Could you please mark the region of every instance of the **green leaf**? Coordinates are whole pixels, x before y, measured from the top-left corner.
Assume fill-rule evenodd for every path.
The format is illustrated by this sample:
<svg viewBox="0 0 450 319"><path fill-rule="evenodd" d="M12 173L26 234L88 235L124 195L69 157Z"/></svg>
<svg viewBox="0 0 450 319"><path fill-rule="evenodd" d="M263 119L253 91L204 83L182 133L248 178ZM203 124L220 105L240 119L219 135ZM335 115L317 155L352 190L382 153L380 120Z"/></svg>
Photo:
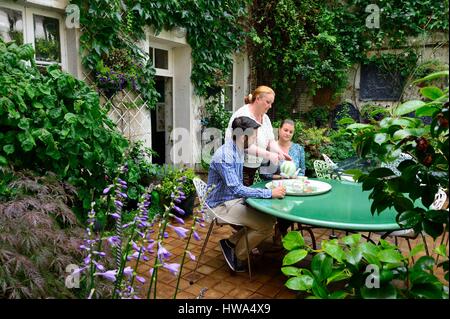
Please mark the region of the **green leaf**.
<svg viewBox="0 0 450 319"><path fill-rule="evenodd" d="M420 89L420 93L425 97L429 99L434 100L440 97L444 94L441 89L438 88L433 86L428 86L430 87L425 87Z"/></svg>
<svg viewBox="0 0 450 319"><path fill-rule="evenodd" d="M282 267L281 270L284 275L289 276L300 276L301 274L301 269L291 266L287 266L289 267Z"/></svg>
<svg viewBox="0 0 450 319"><path fill-rule="evenodd" d="M391 283L387 283L379 288L368 288L365 286L361 288L361 296L365 299L396 299L397 297L397 292L395 288Z"/></svg>
<svg viewBox="0 0 450 319"><path fill-rule="evenodd" d="M438 106L428 105L424 105L416 110L416 114L415 112L416 117L428 116L432 116L436 111L440 109Z"/></svg>
<svg viewBox="0 0 450 319"><path fill-rule="evenodd" d="M321 281L322 281L328 278L328 277L332 272L333 263L333 259L329 256L323 253L318 253L320 254L315 255L312 260L311 263L311 270L316 278Z"/></svg>
<svg viewBox="0 0 450 319"><path fill-rule="evenodd" d="M415 111L419 108L425 104L425 102L418 100L412 100L401 104L396 108L394 110L394 115L401 116Z"/></svg>
<svg viewBox="0 0 450 319"><path fill-rule="evenodd" d="M398 263L402 262L404 258L400 252L398 250L394 249L389 249L385 250L381 250L377 255L378 259L383 262L390 263Z"/></svg>
<svg viewBox="0 0 450 319"><path fill-rule="evenodd" d="M328 277L326 283L327 285L331 283L331 282L335 282L345 280L351 277L352 275L352 274L349 269L344 269L340 270L333 270L331 274Z"/></svg>
<svg viewBox="0 0 450 319"><path fill-rule="evenodd" d="M369 174L369 177L374 178L381 178L388 177L394 175L396 175L390 169L383 167L375 169Z"/></svg>
<svg viewBox="0 0 450 319"><path fill-rule="evenodd" d="M37 109L43 109L44 107L45 106L41 103L37 101L33 101L32 104L33 107Z"/></svg>
<svg viewBox="0 0 450 319"><path fill-rule="evenodd" d="M355 123L353 124L352 124L346 127L347 129L354 130L358 130L366 128L373 128L373 125L369 124Z"/></svg>
<svg viewBox="0 0 450 319"><path fill-rule="evenodd" d="M324 241L322 244L323 247L322 247L324 251L339 262L342 262L345 258L345 253L343 249L339 245L336 239L328 242Z"/></svg>
<svg viewBox="0 0 450 319"><path fill-rule="evenodd" d="M356 245L357 244L361 241L362 235L358 233L359 234L354 234L346 236L341 239L341 241L347 245L352 246Z"/></svg>
<svg viewBox="0 0 450 319"><path fill-rule="evenodd" d="M417 211L413 210L406 210L397 216L397 221L399 225L403 228L412 228L422 221L423 218Z"/></svg>
<svg viewBox="0 0 450 319"><path fill-rule="evenodd" d="M30 126L30 119L26 118L21 118L18 124L18 127L23 130L28 130Z"/></svg>
<svg viewBox="0 0 450 319"><path fill-rule="evenodd" d="M424 244L422 243L419 244L414 246L411 250L409 254L409 257L413 257L417 255L420 252L424 251Z"/></svg>
<svg viewBox="0 0 450 319"><path fill-rule="evenodd" d="M447 254L446 249L447 249L446 245L442 244L440 245L434 249L434 252L439 255L445 257L447 257Z"/></svg>
<svg viewBox="0 0 450 319"><path fill-rule="evenodd" d="M432 80L443 77L448 77L449 75L449 71L447 70L443 71L441 71L433 73L422 78L414 81L411 83L415 84L423 82Z"/></svg>
<svg viewBox="0 0 450 319"><path fill-rule="evenodd" d="M283 259L283 266L287 265L291 265L296 263L300 261L306 257L308 253L306 250L302 249L295 249L297 250L293 250L287 254L286 255Z"/></svg>
<svg viewBox="0 0 450 319"><path fill-rule="evenodd" d="M282 240L283 246L285 249L290 250L297 249L303 247L305 244L304 240L300 232L298 231L292 231L290 232L289 232L284 236Z"/></svg>
<svg viewBox="0 0 450 319"><path fill-rule="evenodd" d="M426 128L407 128L409 129L405 129L397 130L393 135L393 139L396 140L400 140L410 136L414 136L418 137L422 136L427 133L428 129Z"/></svg>
<svg viewBox="0 0 450 319"><path fill-rule="evenodd" d="M314 281L312 277L305 275L297 277L296 277L288 279L288 280L285 285L288 288L292 290L301 291L305 291L310 290L313 285Z"/></svg>
<svg viewBox="0 0 450 319"><path fill-rule="evenodd" d="M432 257L428 256L423 256L417 260L413 267L414 272L415 271L419 270L423 271L427 270L429 271L433 270L434 265L435 261Z"/></svg>
<svg viewBox="0 0 450 319"><path fill-rule="evenodd" d="M3 147L4 152L8 155L14 153L15 147L14 149L14 145L10 144L8 144L4 146Z"/></svg>
<svg viewBox="0 0 450 319"><path fill-rule="evenodd" d="M346 260L351 264L356 266L361 260L363 256L361 249L359 247L355 247L350 250L346 252Z"/></svg>
<svg viewBox="0 0 450 319"><path fill-rule="evenodd" d="M71 124L74 124L77 120L77 116L75 114L71 113L66 113L64 117L64 120Z"/></svg>
<svg viewBox="0 0 450 319"><path fill-rule="evenodd" d="M426 233L431 236L435 239L440 236L443 232L444 228L443 229L443 224L434 222L430 220L424 219L422 222L422 227L425 232Z"/></svg>
<svg viewBox="0 0 450 319"><path fill-rule="evenodd" d="M380 145L384 143L387 139L387 136L389 136L385 133L379 133L375 134L374 138L374 142Z"/></svg>
<svg viewBox="0 0 450 319"><path fill-rule="evenodd" d="M348 294L347 292L343 291L336 291L334 292L329 295L329 299L345 299L345 298Z"/></svg>
<svg viewBox="0 0 450 319"><path fill-rule="evenodd" d="M316 280L314 280L313 283L312 287L312 291L316 297L318 297L324 299L328 298L328 292L324 286L319 282Z"/></svg>
<svg viewBox="0 0 450 319"><path fill-rule="evenodd" d="M424 299L443 299L443 290L441 286L429 283L424 283L426 284L416 284L411 288L410 292L414 297Z"/></svg>
<svg viewBox="0 0 450 319"><path fill-rule="evenodd" d="M3 166L7 165L8 163L7 159L3 156L1 154L0 156L0 165Z"/></svg>

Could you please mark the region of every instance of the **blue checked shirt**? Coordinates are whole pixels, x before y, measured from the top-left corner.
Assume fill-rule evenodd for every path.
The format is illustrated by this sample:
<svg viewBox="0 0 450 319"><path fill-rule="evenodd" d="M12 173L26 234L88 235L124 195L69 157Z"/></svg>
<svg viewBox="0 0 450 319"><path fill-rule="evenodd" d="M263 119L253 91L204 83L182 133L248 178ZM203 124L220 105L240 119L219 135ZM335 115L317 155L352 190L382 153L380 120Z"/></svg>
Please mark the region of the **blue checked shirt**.
<svg viewBox="0 0 450 319"><path fill-rule="evenodd" d="M238 148L234 142L228 139L215 153L212 158L210 165L208 177L208 187L214 186L213 190L210 192L206 201L209 206L213 208L227 201L239 198L272 198L272 191L268 189L247 187L243 185L243 172L244 152Z"/></svg>

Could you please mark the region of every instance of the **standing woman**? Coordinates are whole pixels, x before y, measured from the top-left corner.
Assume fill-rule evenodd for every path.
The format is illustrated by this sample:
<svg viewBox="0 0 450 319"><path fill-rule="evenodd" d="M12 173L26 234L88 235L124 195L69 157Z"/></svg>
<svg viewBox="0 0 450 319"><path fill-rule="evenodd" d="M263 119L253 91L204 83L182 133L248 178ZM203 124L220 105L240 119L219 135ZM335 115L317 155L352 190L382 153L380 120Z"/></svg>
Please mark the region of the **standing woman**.
<svg viewBox="0 0 450 319"><path fill-rule="evenodd" d="M232 133L231 124L236 117L246 116L251 118L261 125L257 132L257 137L256 144L253 144L248 150L244 160L243 177L243 185L248 186L253 184L255 174L261 165L261 162L265 159L276 165L281 160L291 160L291 158L287 153L282 151L275 139L272 124L266 112L271 108L275 98L275 93L269 86L259 86L252 93L245 97L245 105L238 109L231 117L226 132L226 139L232 139Z"/></svg>
<svg viewBox="0 0 450 319"><path fill-rule="evenodd" d="M279 130L278 144L280 148L283 152L288 153L295 165L296 169L300 169L298 175L300 176L304 176L306 171L305 158L305 153L304 148L300 145L291 141L295 132L295 124L293 120L289 119L284 119L281 123ZM275 174L270 174L270 172L266 172L270 166L268 167L263 164L260 169L261 178L265 180L280 179L285 178L280 175L280 168L279 165Z"/></svg>

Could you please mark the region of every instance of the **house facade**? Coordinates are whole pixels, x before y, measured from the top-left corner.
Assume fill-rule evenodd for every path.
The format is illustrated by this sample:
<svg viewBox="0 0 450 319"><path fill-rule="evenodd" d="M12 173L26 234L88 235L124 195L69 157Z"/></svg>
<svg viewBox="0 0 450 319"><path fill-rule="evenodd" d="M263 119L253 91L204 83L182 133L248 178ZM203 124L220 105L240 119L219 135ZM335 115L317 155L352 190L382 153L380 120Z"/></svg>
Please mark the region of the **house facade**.
<svg viewBox="0 0 450 319"><path fill-rule="evenodd" d="M124 135L131 140L139 140L160 154L152 160L158 163L195 165L200 163L202 154L201 111L204 101L194 93L194 87L190 80L192 66L191 49L186 40L186 31L181 28L157 33L149 27L146 31L147 37L139 45L152 59L156 72L156 87L161 96L154 110L149 110L144 102L136 92L123 91L115 95L110 101L112 105L110 115ZM43 0L9 1L0 0L0 36L7 41L14 40L18 43L31 43L36 51L36 63L43 66L58 62L62 69L72 74L77 78L89 82L88 77L81 64L79 38L83 31L66 12L70 14L67 0ZM243 105L244 96L248 93L248 61L244 54L234 56L233 71L227 89L228 101L225 105L231 112ZM106 102L111 98L101 95L101 101ZM135 106L130 108L130 103Z"/></svg>

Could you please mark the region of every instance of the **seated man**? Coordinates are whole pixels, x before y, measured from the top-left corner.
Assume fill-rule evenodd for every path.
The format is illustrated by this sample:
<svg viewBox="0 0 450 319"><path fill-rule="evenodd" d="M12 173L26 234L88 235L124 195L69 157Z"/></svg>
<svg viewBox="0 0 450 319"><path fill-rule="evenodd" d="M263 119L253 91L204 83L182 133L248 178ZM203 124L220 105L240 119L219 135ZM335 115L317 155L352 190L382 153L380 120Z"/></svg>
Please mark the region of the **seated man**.
<svg viewBox="0 0 450 319"><path fill-rule="evenodd" d="M274 189L257 189L243 186L243 173L244 151L256 141L256 131L260 125L251 118L243 116L235 119L232 123L233 139L225 142L215 153L211 160L208 178L208 187L215 186L207 198L207 203L217 214L237 223L247 226L248 230L248 242L250 251L267 238L271 236L275 221L274 217L255 210L245 204L245 199L250 197L257 198L284 198L286 191L283 185ZM220 241L220 245L226 260L231 269L237 272L245 271L244 263L247 257L244 231L239 231L229 238Z"/></svg>

